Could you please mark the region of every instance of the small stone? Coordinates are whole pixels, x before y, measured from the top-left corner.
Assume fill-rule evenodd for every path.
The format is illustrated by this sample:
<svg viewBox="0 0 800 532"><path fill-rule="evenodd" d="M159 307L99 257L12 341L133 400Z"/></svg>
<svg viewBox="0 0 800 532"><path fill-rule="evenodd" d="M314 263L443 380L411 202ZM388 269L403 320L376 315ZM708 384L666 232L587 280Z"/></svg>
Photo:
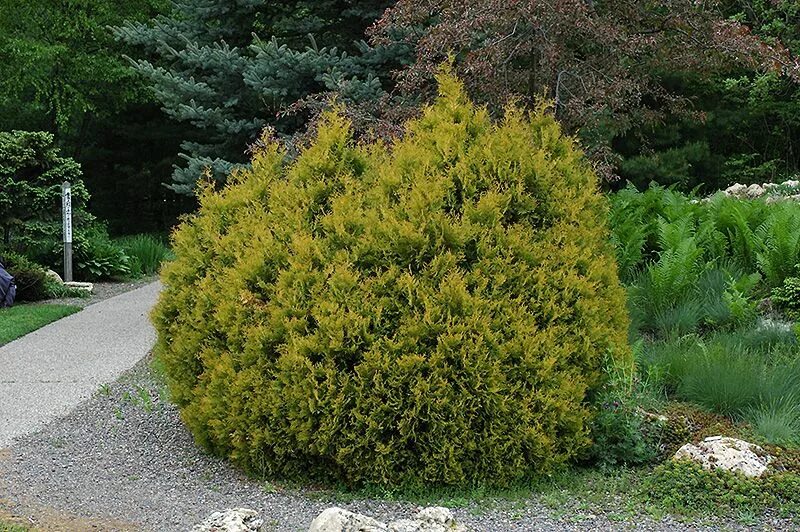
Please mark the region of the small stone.
<svg viewBox="0 0 800 532"><path fill-rule="evenodd" d="M784 181L781 185L788 188L797 188L800 184L800 180L786 180L788 181Z"/></svg>
<svg viewBox="0 0 800 532"><path fill-rule="evenodd" d="M637 407L635 411L644 418L662 423L665 423L669 421L669 418L666 416L649 412L641 408Z"/></svg>
<svg viewBox="0 0 800 532"><path fill-rule="evenodd" d="M400 519L390 523L388 528L388 532L419 532L420 522L415 520L409 519Z"/></svg>
<svg viewBox="0 0 800 532"><path fill-rule="evenodd" d="M772 459L761 447L738 439L720 436L712 436L697 444L688 443L681 447L674 455L673 460L688 459L698 463L707 470L721 469L733 472L738 472L750 477L759 477L763 475Z"/></svg>
<svg viewBox="0 0 800 532"><path fill-rule="evenodd" d="M93 293L93 283L85 282L76 282L67 282L63 284L66 286L72 288L83 290L89 293Z"/></svg>
<svg viewBox="0 0 800 532"><path fill-rule="evenodd" d="M263 524L263 520L255 510L242 508L235 508L213 513L202 523L197 525L192 529L192 532L255 532L259 530Z"/></svg>
<svg viewBox="0 0 800 532"><path fill-rule="evenodd" d="M438 523L448 525L453 524L455 521L450 510L444 507L427 507L417 513L416 520L434 523Z"/></svg>

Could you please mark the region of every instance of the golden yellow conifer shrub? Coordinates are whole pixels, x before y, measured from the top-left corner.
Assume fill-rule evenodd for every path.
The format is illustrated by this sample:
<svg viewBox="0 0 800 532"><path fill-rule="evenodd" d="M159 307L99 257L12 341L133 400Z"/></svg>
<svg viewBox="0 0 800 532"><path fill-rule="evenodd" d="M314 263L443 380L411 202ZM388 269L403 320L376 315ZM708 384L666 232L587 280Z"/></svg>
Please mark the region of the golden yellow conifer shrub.
<svg viewBox="0 0 800 532"><path fill-rule="evenodd" d="M405 137L392 146L354 144L348 122L336 113L326 115L315 142L291 161L272 143L255 154L252 170L235 175L223 190L203 192L199 212L185 221L173 236L176 259L163 270L164 290L153 316L158 333L157 355L163 360L172 396L198 442L253 471L271 476L338 479L348 483L464 485L478 483L502 485L568 461L589 444L587 395L603 383L603 361L629 362L625 301L608 238L606 204L589 164L544 108L529 115L512 107L498 124L469 101L457 79L442 74L439 99L407 127Z"/></svg>

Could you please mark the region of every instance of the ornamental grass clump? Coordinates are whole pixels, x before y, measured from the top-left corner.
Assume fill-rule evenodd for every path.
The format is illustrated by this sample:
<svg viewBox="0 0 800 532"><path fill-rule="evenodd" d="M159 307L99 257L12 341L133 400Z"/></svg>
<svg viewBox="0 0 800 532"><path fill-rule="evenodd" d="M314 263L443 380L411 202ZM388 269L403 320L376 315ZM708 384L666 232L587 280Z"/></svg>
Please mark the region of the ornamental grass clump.
<svg viewBox="0 0 800 532"><path fill-rule="evenodd" d="M484 109L474 107L455 78L441 76L439 100L406 126L406 136L392 146L355 144L347 121L334 111L323 118L315 141L291 162L276 144L268 143L254 156L252 170L235 174L223 191L203 190L199 213L186 220L173 236L176 259L163 267L164 291L153 317L159 333L157 348L182 417L200 443L255 472L273 476L335 479L350 484L415 485L507 484L532 473L546 471L573 458L589 444L590 395L604 383L603 367L609 358L629 364L625 294L619 283L606 228L607 208L589 164L543 108L529 115L510 107L501 123L493 123Z"/></svg>

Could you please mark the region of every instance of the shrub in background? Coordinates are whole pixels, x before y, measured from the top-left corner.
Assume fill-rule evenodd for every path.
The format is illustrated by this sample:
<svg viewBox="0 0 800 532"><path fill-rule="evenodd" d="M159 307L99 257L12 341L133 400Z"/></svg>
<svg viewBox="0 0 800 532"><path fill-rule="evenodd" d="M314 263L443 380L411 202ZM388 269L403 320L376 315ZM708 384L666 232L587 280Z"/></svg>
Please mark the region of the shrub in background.
<svg viewBox="0 0 800 532"><path fill-rule="evenodd" d="M604 382L604 359L630 364L624 299L607 233L607 209L590 166L544 109L528 116L511 107L501 123L493 124L484 110L473 107L456 80L443 76L438 101L407 127L407 135L393 146L354 146L347 122L334 113L325 116L314 143L289 164L278 147L269 143L254 157L252 171L236 174L220 193L205 189L198 214L187 220L174 235L175 260L165 265L162 276L165 288L153 316L158 332L157 350L183 418L199 442L257 472L279 476L337 478L349 483L466 485L472 483L501 485L570 460L587 447L591 410L586 397Z"/></svg>
<svg viewBox="0 0 800 532"><path fill-rule="evenodd" d="M96 221L92 216L87 214L82 223L73 232L73 265L76 278L80 280L95 281L125 277L130 274L129 259L121 247L111 239L104 224ZM63 271L63 241L61 223L29 223L28 232L24 238L20 239L25 255L37 262L47 265L57 271Z"/></svg>
<svg viewBox="0 0 800 532"><path fill-rule="evenodd" d="M594 400L597 411L591 424L592 445L588 452L588 460L602 467L607 467L623 465L634 466L646 464L656 459L660 454L662 447L662 439L666 434L667 424L657 416L648 413L645 409L660 403L659 398L648 395L652 388L643 383L632 366L615 364L613 360L609 360L607 370L609 378ZM641 348L641 341L635 347Z"/></svg>
<svg viewBox="0 0 800 532"><path fill-rule="evenodd" d="M74 160L61 156L54 144L54 138L51 133L41 132L14 131L0 133L0 225L4 246L8 248L17 238L23 238L28 232L28 224L35 222L50 222L60 220L61 206L61 185L65 180L72 182L73 211L79 217L89 196L81 180L80 166Z"/></svg>
<svg viewBox="0 0 800 532"><path fill-rule="evenodd" d="M45 268L31 261L24 256L17 253L5 251L7 252L0 252L0 256L4 265L9 273L14 277L17 288L16 296L16 300L20 302L35 301L51 298L54 291L53 282L48 276Z"/></svg>
<svg viewBox="0 0 800 532"><path fill-rule="evenodd" d="M77 274L83 279L90 281L125 277L131 275L130 260L121 246L110 238L104 225L98 224L92 224L76 238L73 244Z"/></svg>
<svg viewBox="0 0 800 532"><path fill-rule="evenodd" d="M71 181L73 213L73 243L76 277L85 280L97 280L126 275L128 271L127 258L119 247L111 241L104 226L85 210L89 194L81 179L81 170L78 163L59 154L52 134L43 132L0 132L0 228L3 232L3 247L21 253L33 261L58 271L63 271L63 241L61 213L61 186L64 181Z"/></svg>
<svg viewBox="0 0 800 532"><path fill-rule="evenodd" d="M612 195L611 227L622 278L629 286L633 332L654 335L660 338L724 328L731 329L747 325L757 318L757 302L773 288L778 304L789 310L793 278L797 275L800 256L800 203L789 201L768 205L762 200L741 200L719 194L703 201L654 185L642 193L630 187Z"/></svg>

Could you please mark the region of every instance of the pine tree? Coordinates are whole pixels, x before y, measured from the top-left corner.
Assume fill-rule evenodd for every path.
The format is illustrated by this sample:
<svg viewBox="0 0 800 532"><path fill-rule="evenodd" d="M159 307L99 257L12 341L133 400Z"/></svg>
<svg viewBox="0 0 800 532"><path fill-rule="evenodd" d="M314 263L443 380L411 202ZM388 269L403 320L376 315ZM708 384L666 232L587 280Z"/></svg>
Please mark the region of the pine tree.
<svg viewBox="0 0 800 532"><path fill-rule="evenodd" d="M267 125L283 135L292 134L304 126L308 113L283 113L289 106L312 95L334 91L342 101L362 101L380 97L388 87L390 71L398 66L404 49L368 46L363 40L364 32L393 2L389 0L303 0L280 2L261 0L182 0L174 3L173 11L146 23L130 22L113 30L117 38L143 49L144 57L131 61L149 81L165 112L175 120L190 124L195 130L182 146L186 164L174 172L171 188L179 193L192 194L197 180L207 169L216 180L223 181L235 167L246 164L248 147Z"/></svg>

